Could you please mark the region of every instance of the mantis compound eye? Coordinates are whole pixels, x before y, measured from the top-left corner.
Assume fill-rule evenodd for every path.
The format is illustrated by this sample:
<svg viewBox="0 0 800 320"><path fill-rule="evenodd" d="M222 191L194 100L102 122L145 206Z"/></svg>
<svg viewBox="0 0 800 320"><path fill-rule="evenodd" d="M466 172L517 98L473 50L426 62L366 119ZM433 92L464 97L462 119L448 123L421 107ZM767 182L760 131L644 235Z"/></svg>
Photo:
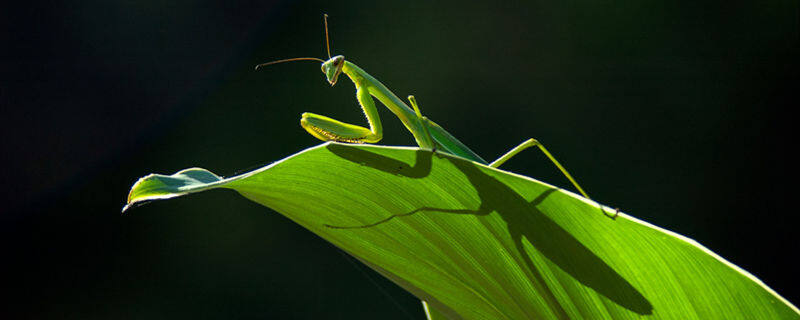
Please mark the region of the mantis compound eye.
<svg viewBox="0 0 800 320"><path fill-rule="evenodd" d="M332 62L334 66L339 67L342 65L345 59L344 56L340 55L339 55L332 58L331 59Z"/></svg>

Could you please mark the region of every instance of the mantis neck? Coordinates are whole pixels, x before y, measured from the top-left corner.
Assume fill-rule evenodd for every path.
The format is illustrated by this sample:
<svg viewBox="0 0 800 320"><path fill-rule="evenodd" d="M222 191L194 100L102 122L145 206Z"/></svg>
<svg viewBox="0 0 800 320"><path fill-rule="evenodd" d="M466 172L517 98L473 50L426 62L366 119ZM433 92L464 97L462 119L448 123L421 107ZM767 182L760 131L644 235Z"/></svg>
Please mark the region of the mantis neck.
<svg viewBox="0 0 800 320"><path fill-rule="evenodd" d="M410 132L414 133L419 130L421 133L422 127L413 110L400 99L379 81L367 73L362 69L349 61L345 61L345 64L342 70L354 83L357 88L366 88L372 96L376 98L400 119Z"/></svg>
<svg viewBox="0 0 800 320"><path fill-rule="evenodd" d="M416 141L419 146L424 146L427 139L424 135L424 131L422 123L414 111L378 80L370 75L362 69L349 61L345 61L342 71L351 79L357 88L366 88L371 95L376 98L400 119L407 129L413 134ZM486 164L488 163L457 139L434 122L430 121L429 129L432 137L435 141L435 147L448 153L481 163Z"/></svg>

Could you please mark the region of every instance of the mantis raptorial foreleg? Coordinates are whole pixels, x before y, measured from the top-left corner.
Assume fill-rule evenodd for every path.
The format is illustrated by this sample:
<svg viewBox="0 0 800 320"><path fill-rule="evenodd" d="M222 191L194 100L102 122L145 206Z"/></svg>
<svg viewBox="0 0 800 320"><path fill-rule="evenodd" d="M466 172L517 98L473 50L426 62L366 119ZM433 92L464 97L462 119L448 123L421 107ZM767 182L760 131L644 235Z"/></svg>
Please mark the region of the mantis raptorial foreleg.
<svg viewBox="0 0 800 320"><path fill-rule="evenodd" d="M310 113L304 113L301 118L301 126L307 130L310 134L322 140L330 140L354 143L375 143L381 140L383 132L382 125L376 108L374 102L367 89L356 84L357 88L356 93L357 99L367 119L370 129L342 122L328 117Z"/></svg>
<svg viewBox="0 0 800 320"><path fill-rule="evenodd" d="M585 198L590 199L588 195L568 172L552 155L540 142L535 139L531 138L522 143L505 154L493 162L488 165L491 167L497 168L511 158L520 152L528 148L537 146L548 158L574 186Z"/></svg>

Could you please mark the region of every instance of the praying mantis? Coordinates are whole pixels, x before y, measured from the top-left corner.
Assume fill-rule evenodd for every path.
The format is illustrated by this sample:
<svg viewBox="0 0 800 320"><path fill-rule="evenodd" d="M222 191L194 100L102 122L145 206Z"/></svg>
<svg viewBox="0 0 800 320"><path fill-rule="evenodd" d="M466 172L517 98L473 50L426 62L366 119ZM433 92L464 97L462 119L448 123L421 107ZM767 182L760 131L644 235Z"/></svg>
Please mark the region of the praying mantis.
<svg viewBox="0 0 800 320"><path fill-rule="evenodd" d="M320 140L353 143L377 143L382 139L383 129L373 97L379 101L398 117L403 124L412 134L420 148L443 152L496 168L525 149L536 147L549 159L585 198L590 199L588 195L568 172L540 142L532 138L525 141L491 163L487 162L464 144L436 123L423 116L414 96L410 95L408 99L413 109L408 106L383 84L358 66L339 55L331 57L328 31L327 14L324 14L324 20L328 60L311 57L290 58L263 63L256 66L256 70L269 65L280 63L305 60L322 62L321 69L331 87L336 84L340 75L344 73L355 84L357 100L367 119L369 128L346 123L324 116L307 112L302 114L300 124L307 132Z"/></svg>

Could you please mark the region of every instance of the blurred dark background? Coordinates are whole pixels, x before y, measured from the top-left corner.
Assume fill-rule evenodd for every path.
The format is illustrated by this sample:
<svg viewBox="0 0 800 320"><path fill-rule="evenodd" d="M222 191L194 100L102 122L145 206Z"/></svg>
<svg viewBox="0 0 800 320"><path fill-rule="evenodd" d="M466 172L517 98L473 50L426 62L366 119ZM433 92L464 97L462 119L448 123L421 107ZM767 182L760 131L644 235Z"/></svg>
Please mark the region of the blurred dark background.
<svg viewBox="0 0 800 320"><path fill-rule="evenodd" d="M283 64L255 73L252 66L263 61L299 56L325 56L322 13L330 14L332 48L380 79L400 97L415 93L424 112L489 160L533 136L547 145L595 199L639 218L694 239L761 279L791 302L800 303L797 268L797 211L793 206L795 162L788 152L797 145L789 129L794 120L784 110L796 104L798 63L798 1L652 2L538 1L356 3L265 1L73 1L3 4L0 10L0 138L2 150L0 236L4 318L68 319L293 318L348 318L422 319L417 299L372 272L359 271L339 250L280 215L228 191L215 191L148 205L120 215L129 188L139 176L200 166L226 176L264 165L319 143L299 127L299 113L309 111L364 124L349 81L330 89L316 63ZM504 168L564 187L570 186L541 154L531 151L511 160ZM411 145L414 141L392 114L381 108L386 130L385 145Z"/></svg>

